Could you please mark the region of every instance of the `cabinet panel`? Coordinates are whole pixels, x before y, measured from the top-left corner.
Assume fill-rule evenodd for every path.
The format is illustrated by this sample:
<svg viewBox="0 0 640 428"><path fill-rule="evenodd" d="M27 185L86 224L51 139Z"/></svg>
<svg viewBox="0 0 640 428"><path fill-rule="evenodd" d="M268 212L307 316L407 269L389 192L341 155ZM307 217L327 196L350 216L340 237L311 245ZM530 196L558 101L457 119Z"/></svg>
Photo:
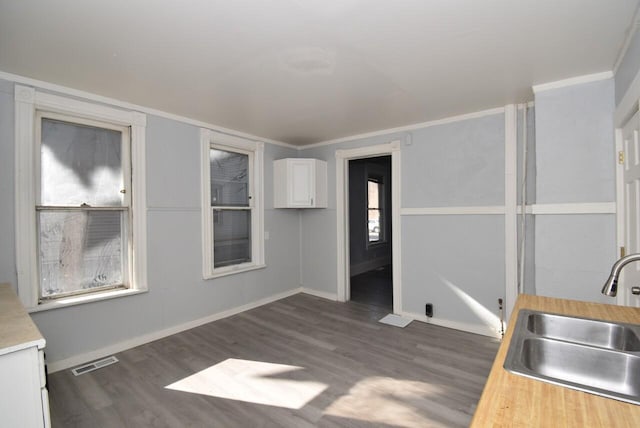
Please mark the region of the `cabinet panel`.
<svg viewBox="0 0 640 428"><path fill-rule="evenodd" d="M28 348L5 354L0 356L0 398L0 426L7 427L42 427L44 423L43 415L38 352L36 347Z"/></svg>
<svg viewBox="0 0 640 428"><path fill-rule="evenodd" d="M49 426L49 416L48 395L45 385L46 381L43 350L45 343L44 339L22 305L19 299L9 284L0 284L0 325L2 329L0 336L0 427L36 427Z"/></svg>
<svg viewBox="0 0 640 428"><path fill-rule="evenodd" d="M297 161L293 160L290 164L291 177L289 202L291 206L308 207L312 206L312 202L314 197L313 180L313 165L309 162L305 160L301 161Z"/></svg>
<svg viewBox="0 0 640 428"><path fill-rule="evenodd" d="M287 158L274 161L274 208L326 208L327 204L327 189L326 162L317 159L297 158Z"/></svg>
<svg viewBox="0 0 640 428"><path fill-rule="evenodd" d="M43 424L44 428L50 428L51 426L50 414L49 401L48 392L47 388L42 388L41 391L41 397L43 413Z"/></svg>

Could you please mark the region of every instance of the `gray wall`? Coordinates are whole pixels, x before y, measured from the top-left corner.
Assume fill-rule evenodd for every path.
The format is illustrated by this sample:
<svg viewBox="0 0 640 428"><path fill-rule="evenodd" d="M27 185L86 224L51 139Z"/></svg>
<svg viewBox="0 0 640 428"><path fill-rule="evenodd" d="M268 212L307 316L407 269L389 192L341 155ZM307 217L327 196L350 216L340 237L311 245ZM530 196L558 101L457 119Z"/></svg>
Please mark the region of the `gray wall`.
<svg viewBox="0 0 640 428"><path fill-rule="evenodd" d="M404 141L401 147L402 169L402 208L504 205L504 114L496 114L490 116L420 129L410 133L392 134L302 150L299 156L319 158L328 161L329 193L329 210L306 210L301 216L302 228L302 283L305 287L329 293L336 293L335 164L335 150L386 143L398 139ZM499 325L487 325L476 309L483 308L497 316L497 299L504 296L504 221L502 215L454 216L426 216L402 216L402 264L403 310L420 315L424 315L424 303L431 302L435 304L435 317L446 321L497 328ZM463 293L455 293L451 284Z"/></svg>
<svg viewBox="0 0 640 428"><path fill-rule="evenodd" d="M402 146L402 208L427 207L504 205L504 115L498 114L490 116L420 129L412 132L412 144Z"/></svg>
<svg viewBox="0 0 640 428"><path fill-rule="evenodd" d="M15 286L17 276L15 262L15 235L14 230L15 226L14 215L14 177L15 173L14 162L14 92L12 83L0 79L0 198L2 205L0 211L0 235L1 239L0 250L0 283L8 282Z"/></svg>
<svg viewBox="0 0 640 428"><path fill-rule="evenodd" d="M614 79L600 81L540 92L535 96L536 110L535 120L536 142L536 203L541 204L614 202L615 198L614 147L613 113L614 109ZM583 300L613 303L610 298L601 295L600 290L616 257L615 244L615 214L566 215L537 215L535 222L535 274L537 294Z"/></svg>
<svg viewBox="0 0 640 428"><path fill-rule="evenodd" d="M267 144L265 151L265 228L271 236L266 242L266 269L205 281L201 280L201 241L199 199L199 140L197 127L158 117L148 116L147 145L149 292L141 295L37 313L32 315L47 339L49 361L60 360L229 309L302 286L321 293L336 294L337 262L336 258L335 151L402 140L402 208L504 205L504 114L497 114L468 120L297 151ZM497 315L497 298L504 297L504 220L502 215L402 216L402 273L404 310L420 315L424 313L424 303L434 303L436 317L454 324L496 328L482 313ZM529 111L528 203L613 202L613 82L609 80L539 93L536 97L536 109ZM528 216L525 291L588 300L602 300L598 290L615 256L615 219L613 215ZM308 210L273 210L273 181L272 160L286 157L314 157L328 162L328 208ZM13 85L0 79L0 199L4 201L0 222L0 280L15 283L13 180Z"/></svg>
<svg viewBox="0 0 640 428"><path fill-rule="evenodd" d="M619 105L630 85L633 80L640 71L640 31L636 31L615 75L615 104Z"/></svg>
<svg viewBox="0 0 640 428"><path fill-rule="evenodd" d="M298 213L294 210L273 210L273 159L297 156L297 150L265 144L265 229L271 237L264 243L267 268L206 281L202 279L201 255L199 131L197 127L164 118L148 115L147 119L146 158L147 163L148 241L148 293L31 314L47 341L47 358L53 362L204 317L299 287L299 235L297 227L292 228L290 224L298 224ZM3 202L0 231L3 241L0 251L0 280L16 284L13 215L14 210L13 195L14 178L13 157L13 85L0 80L0 198Z"/></svg>
<svg viewBox="0 0 640 428"><path fill-rule="evenodd" d="M329 164L329 210L304 211L301 215L302 259L301 276L304 287L335 294L336 261L335 249L335 150L379 144L397 139L402 139L402 208L413 208L504 205L504 114L489 116L419 129L409 133L393 134L302 150L299 156L324 158ZM500 215L402 215L402 264L403 310L421 315L427 302L435 303L435 317L452 323L490 327L486 313L497 315L497 299L504 296L504 218ZM610 202L614 200L613 129L613 81L609 80L539 93L535 109L528 109L527 204L543 203ZM606 276L615 255L615 215L527 215L524 291L528 293L611 303L599 293L599 286ZM518 134L518 201L520 205L522 177L522 135ZM521 130L523 114L520 110L518 117Z"/></svg>
<svg viewBox="0 0 640 428"><path fill-rule="evenodd" d="M505 285L504 218L500 215L461 215L439 216L402 216L402 264L403 310L423 315L425 302L434 303L434 316L448 321L497 328L498 324L487 325L487 320L479 317L478 309L482 308L497 315L497 300L504 296ZM495 114L490 116L421 129L413 132L411 145L402 147L402 207L425 207L478 206L504 205L504 114Z"/></svg>
<svg viewBox="0 0 640 428"><path fill-rule="evenodd" d="M527 107L527 135L526 144L527 148L526 181L526 202L529 206L536 198L536 152L535 129L535 107ZM525 240L524 269L524 283L522 289L524 293L531 294L536 294L535 281L535 216L531 215L526 215L525 226L526 227L524 236ZM522 164L524 152L524 144L522 132L524 115L521 109L518 113L518 118L517 175L517 203L521 207L522 199ZM523 236L521 230L522 217L519 214L517 223L518 231L518 262L519 264L521 255L520 250Z"/></svg>
<svg viewBox="0 0 640 428"><path fill-rule="evenodd" d="M300 245L300 267L301 285L305 288L335 296L337 289L337 279L336 232L337 228L336 211L336 163L335 154L336 150L353 148L386 143L392 140L402 139L407 135L396 133L372 138L310 148L299 151L298 157L321 159L327 162L328 207L324 209L313 209L301 210L300 225L301 240Z"/></svg>
<svg viewBox="0 0 640 428"><path fill-rule="evenodd" d="M612 78L600 81L540 92L535 96L536 108L536 168L537 172L536 189L537 203L607 202L615 200L614 145L613 118L614 102L613 95L614 83Z"/></svg>

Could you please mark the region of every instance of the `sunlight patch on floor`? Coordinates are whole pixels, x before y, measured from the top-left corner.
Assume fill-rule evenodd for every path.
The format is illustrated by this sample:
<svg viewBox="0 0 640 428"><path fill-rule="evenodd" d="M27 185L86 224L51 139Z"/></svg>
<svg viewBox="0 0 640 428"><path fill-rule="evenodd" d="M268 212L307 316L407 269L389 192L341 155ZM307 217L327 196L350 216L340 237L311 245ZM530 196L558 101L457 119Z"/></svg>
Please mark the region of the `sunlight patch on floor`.
<svg viewBox="0 0 640 428"><path fill-rule="evenodd" d="M439 426L445 427L445 424L440 425L432 419L433 415L441 415L445 420L451 417L451 410L427 398L432 397L443 393L442 388L436 385L418 381L402 380L384 377L369 377L359 382L344 396L335 401L325 410L325 414L338 417L355 419L378 424L385 424L396 427Z"/></svg>
<svg viewBox="0 0 640 428"><path fill-rule="evenodd" d="M299 409L324 391L329 386L319 382L304 380L297 380L305 369L303 367L231 358L164 387L173 390L253 403L295 409Z"/></svg>

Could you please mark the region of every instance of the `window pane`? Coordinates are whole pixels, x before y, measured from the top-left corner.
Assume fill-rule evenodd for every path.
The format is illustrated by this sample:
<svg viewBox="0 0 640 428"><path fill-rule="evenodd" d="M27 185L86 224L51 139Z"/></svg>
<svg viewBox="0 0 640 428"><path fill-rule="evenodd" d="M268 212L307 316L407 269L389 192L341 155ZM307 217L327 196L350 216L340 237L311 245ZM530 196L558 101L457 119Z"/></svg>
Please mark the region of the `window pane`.
<svg viewBox="0 0 640 428"><path fill-rule="evenodd" d="M379 195L380 185L377 181L369 180L368 183L368 208L372 209L373 208L377 209L380 208L379 203Z"/></svg>
<svg viewBox="0 0 640 428"><path fill-rule="evenodd" d="M250 237L251 223L251 214L250 210L213 210L214 269L215 268L243 263L251 261L251 241Z"/></svg>
<svg viewBox="0 0 640 428"><path fill-rule="evenodd" d="M42 118L41 128L42 141L41 148L41 190L40 205L59 206L79 206L84 203L93 206L122 206L124 195L119 192L123 189L122 156L122 133L118 131Z"/></svg>
<svg viewBox="0 0 640 428"><path fill-rule="evenodd" d="M380 210L376 209L368 209L368 236L369 242L376 242L380 240L380 229L381 221Z"/></svg>
<svg viewBox="0 0 640 428"><path fill-rule="evenodd" d="M216 149L210 149L211 200L211 206L249 206L249 179L248 175L249 161L249 155Z"/></svg>
<svg viewBox="0 0 640 428"><path fill-rule="evenodd" d="M383 186L381 182L377 180L369 179L367 183L368 199L368 242L377 242L381 240L381 236L382 220L380 198L383 193Z"/></svg>
<svg viewBox="0 0 640 428"><path fill-rule="evenodd" d="M123 284L123 217L127 213L123 211L77 211L47 210L38 212L41 297L53 297L62 293L69 293Z"/></svg>

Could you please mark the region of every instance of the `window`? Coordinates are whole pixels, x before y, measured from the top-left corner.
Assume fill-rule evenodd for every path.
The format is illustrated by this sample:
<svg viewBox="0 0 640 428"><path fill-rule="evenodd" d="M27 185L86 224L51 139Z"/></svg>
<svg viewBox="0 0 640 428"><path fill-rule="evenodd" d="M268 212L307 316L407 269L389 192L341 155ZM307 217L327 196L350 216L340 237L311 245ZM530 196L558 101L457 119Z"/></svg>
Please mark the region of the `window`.
<svg viewBox="0 0 640 428"><path fill-rule="evenodd" d="M367 181L367 193L368 197L367 201L367 217L368 243L370 244L382 242L384 241L384 213L383 209L384 201L384 186L381 178L375 178L369 177Z"/></svg>
<svg viewBox="0 0 640 428"><path fill-rule="evenodd" d="M204 277L208 278L263 267L263 238L262 178L263 144L202 129L203 185L202 215L203 223L203 265Z"/></svg>
<svg viewBox="0 0 640 428"><path fill-rule="evenodd" d="M146 290L146 249L144 197L144 115L96 105L39 92L16 85L16 191L22 196L16 199L16 220L17 242L18 292L26 307L44 309L129 294ZM132 165L141 173L132 178Z"/></svg>
<svg viewBox="0 0 640 428"><path fill-rule="evenodd" d="M37 112L36 139L40 149L36 152L39 177L36 184L36 207L37 249L39 268L39 300L43 300L113 288L128 288L129 276L127 271L129 216L129 131L127 127L118 126L45 112Z"/></svg>

